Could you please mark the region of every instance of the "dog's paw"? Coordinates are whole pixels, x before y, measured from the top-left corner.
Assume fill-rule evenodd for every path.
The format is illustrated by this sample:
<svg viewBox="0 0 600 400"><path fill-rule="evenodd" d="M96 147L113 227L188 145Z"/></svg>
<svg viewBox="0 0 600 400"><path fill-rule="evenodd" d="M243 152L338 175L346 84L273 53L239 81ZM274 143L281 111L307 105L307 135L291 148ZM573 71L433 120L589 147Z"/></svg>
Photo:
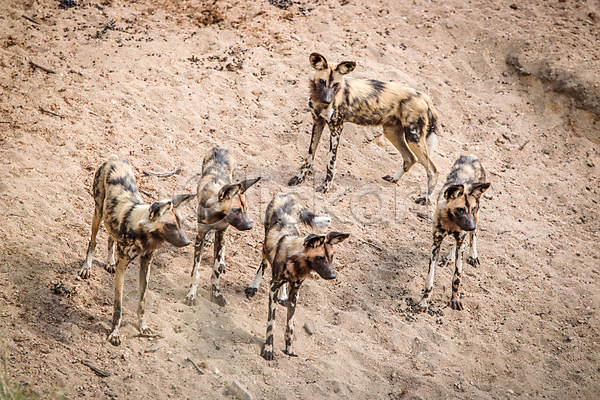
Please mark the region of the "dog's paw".
<svg viewBox="0 0 600 400"><path fill-rule="evenodd" d="M388 182L392 183L396 183L399 181L392 178L394 177L390 175L386 175L382 177L382 179Z"/></svg>
<svg viewBox="0 0 600 400"><path fill-rule="evenodd" d="M184 304L188 305L189 306L193 306L197 305L197 301L195 295L196 294L189 293L188 294L184 300Z"/></svg>
<svg viewBox="0 0 600 400"><path fill-rule="evenodd" d="M290 349L286 349L282 351L284 352L283 353L291 357L297 357L299 356Z"/></svg>
<svg viewBox="0 0 600 400"><path fill-rule="evenodd" d="M116 329L115 331L111 332L108 338L109 342L113 345L115 346L119 346L121 344L120 335L118 331Z"/></svg>
<svg viewBox="0 0 600 400"><path fill-rule="evenodd" d="M427 312L429 306L428 301L427 299L423 299L418 303L413 305L412 308L414 312L421 312L419 313Z"/></svg>
<svg viewBox="0 0 600 400"><path fill-rule="evenodd" d="M91 275L90 268L84 267L78 272L78 276L82 279L88 279Z"/></svg>
<svg viewBox="0 0 600 400"><path fill-rule="evenodd" d="M288 186L295 186L301 184L304 180L304 176L300 174L291 178L288 182Z"/></svg>
<svg viewBox="0 0 600 400"><path fill-rule="evenodd" d="M116 271L116 265L105 264L105 270L110 273L115 273Z"/></svg>
<svg viewBox="0 0 600 400"><path fill-rule="evenodd" d="M217 304L221 307L225 306L227 302L221 293L213 293L212 297L212 301Z"/></svg>
<svg viewBox="0 0 600 400"><path fill-rule="evenodd" d="M326 182L321 185L319 185L316 189L317 192L322 193L327 193L331 188L331 182Z"/></svg>
<svg viewBox="0 0 600 400"><path fill-rule="evenodd" d="M145 323L141 325L140 324L140 329L141 333L149 335L153 333L151 329Z"/></svg>
<svg viewBox="0 0 600 400"><path fill-rule="evenodd" d="M459 311L463 310L463 306L460 300L452 300L451 299L450 304L451 309Z"/></svg>
<svg viewBox="0 0 600 400"><path fill-rule="evenodd" d="M415 203L419 205L423 205L426 206L431 205L431 202L425 197L420 197L415 200Z"/></svg>
<svg viewBox="0 0 600 400"><path fill-rule="evenodd" d="M281 306L286 307L287 307L288 298L279 298L277 301Z"/></svg>
<svg viewBox="0 0 600 400"><path fill-rule="evenodd" d="M248 286L245 290L246 297L249 299L255 295L258 289L258 288Z"/></svg>
<svg viewBox="0 0 600 400"><path fill-rule="evenodd" d="M474 258L470 256L469 256L466 261L468 264L474 267L479 267L480 265L480 263L479 258Z"/></svg>
<svg viewBox="0 0 600 400"><path fill-rule="evenodd" d="M268 361L272 361L274 358L273 354L272 347L271 345L265 345L262 351L261 350L261 355L264 359Z"/></svg>

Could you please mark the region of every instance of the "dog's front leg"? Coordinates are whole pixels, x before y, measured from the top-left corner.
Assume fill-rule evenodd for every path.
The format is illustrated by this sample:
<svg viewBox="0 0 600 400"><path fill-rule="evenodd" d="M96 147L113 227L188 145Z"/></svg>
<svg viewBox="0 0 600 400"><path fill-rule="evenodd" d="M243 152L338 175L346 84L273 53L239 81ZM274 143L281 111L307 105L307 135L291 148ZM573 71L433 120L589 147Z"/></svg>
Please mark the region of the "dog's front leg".
<svg viewBox="0 0 600 400"><path fill-rule="evenodd" d="M456 240L455 269L453 278L452 283L452 295L450 303L451 308L455 310L463 310L463 307L459 297L460 279L462 272L463 253L464 247L464 240L467 232L459 232L454 234L455 240Z"/></svg>
<svg viewBox="0 0 600 400"><path fill-rule="evenodd" d="M330 133L330 143L329 158L327 166L326 176L323 184L319 186L316 190L323 193L328 192L332 186L332 182L335 176L336 170L336 165L337 153L339 145L340 136L342 131L343 123L342 121L338 121L329 123Z"/></svg>
<svg viewBox="0 0 600 400"><path fill-rule="evenodd" d="M147 325L145 321L145 308L146 292L149 281L150 271L150 265L155 253L155 251L147 255L141 256L140 260L139 281L139 297L138 308L137 312L138 316L139 328L142 333L147 334L151 333L150 329Z"/></svg>
<svg viewBox="0 0 600 400"><path fill-rule="evenodd" d="M285 336L285 340L286 348L284 353L292 357L297 357L297 354L294 353L292 349L292 344L294 329L294 315L297 303L299 288L303 281L298 281L290 283L290 290L289 297L287 301L287 323Z"/></svg>
<svg viewBox="0 0 600 400"><path fill-rule="evenodd" d="M438 261L440 250L441 244L446 234L438 231L434 233L434 240L431 251L430 256L429 268L425 284L423 296L419 303L418 303L417 307L423 311L426 311L428 307L428 302L433 286L435 267Z"/></svg>
<svg viewBox="0 0 600 400"><path fill-rule="evenodd" d="M467 259L467 263L472 266L477 268L480 264L477 251L477 238L476 231L472 231L471 233L470 231L469 248L469 256Z"/></svg>
<svg viewBox="0 0 600 400"><path fill-rule="evenodd" d="M199 268L200 266L202 253L207 234L211 229L207 230L204 225L199 224L198 228L198 232L195 243L193 266L191 276L191 280L190 289L185 299L185 304L190 305L196 305L196 294L199 284Z"/></svg>
<svg viewBox="0 0 600 400"><path fill-rule="evenodd" d="M214 259L213 270L211 278L212 293L213 301L220 306L226 306L226 301L220 291L220 275L225 272L225 265L223 259L223 248L224 230L219 230L215 232L214 255Z"/></svg>
<svg viewBox="0 0 600 400"><path fill-rule="evenodd" d="M131 258L118 248L118 258L115 279L115 288L114 311L112 321L112 330L109 335L108 339L113 345L117 346L121 344L119 330L122 314L122 296L125 273L127 267L131 260Z"/></svg>
<svg viewBox="0 0 600 400"><path fill-rule="evenodd" d="M306 176L311 170L313 168L314 160L314 156L323 131L325 125L325 121L322 117L318 117L313 119L313 125L311 138L311 142L308 150L308 154L303 165L301 167L299 172L296 176L292 177L288 183L289 186L294 186L299 184L303 182Z"/></svg>

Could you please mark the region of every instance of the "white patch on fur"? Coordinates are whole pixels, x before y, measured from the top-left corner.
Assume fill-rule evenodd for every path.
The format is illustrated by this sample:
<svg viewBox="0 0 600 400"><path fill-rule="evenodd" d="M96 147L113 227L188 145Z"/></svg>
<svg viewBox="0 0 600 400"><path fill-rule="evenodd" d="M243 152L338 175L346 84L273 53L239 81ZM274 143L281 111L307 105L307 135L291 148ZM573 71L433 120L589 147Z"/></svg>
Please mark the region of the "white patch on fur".
<svg viewBox="0 0 600 400"><path fill-rule="evenodd" d="M428 153L431 156L435 151L437 147L438 141L438 136L434 133L427 138L427 143L426 141Z"/></svg>
<svg viewBox="0 0 600 400"><path fill-rule="evenodd" d="M326 120L329 123L333 114L334 110L331 104L329 106L321 111L320 116Z"/></svg>

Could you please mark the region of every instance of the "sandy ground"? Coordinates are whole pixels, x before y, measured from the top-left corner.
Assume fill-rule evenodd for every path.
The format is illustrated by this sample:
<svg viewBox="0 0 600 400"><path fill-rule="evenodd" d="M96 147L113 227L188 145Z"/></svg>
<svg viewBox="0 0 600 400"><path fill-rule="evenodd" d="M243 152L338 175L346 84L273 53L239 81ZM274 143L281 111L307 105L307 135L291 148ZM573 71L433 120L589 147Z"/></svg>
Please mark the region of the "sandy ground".
<svg viewBox="0 0 600 400"><path fill-rule="evenodd" d="M597 1L388 1L328 0L103 2L35 0L2 0L0 11L0 337L7 366L2 376L46 395L64 393L69 398L249 398L288 399L292 398L427 399L597 398L600 391L600 248L599 244L600 88L599 6ZM353 235L337 249L335 281L308 280L301 290L294 337L298 359L282 354L285 311L279 308L275 334L276 359L268 363L259 356L265 335L268 301L265 281L254 299L247 300L243 292L260 261L262 215L272 195L288 188L285 183L296 173L308 148L311 118L307 108L308 54L317 50L331 61L356 60L353 76L401 82L427 92L438 108L443 133L434 160L442 174L438 188L458 154L478 154L493 185L483 198L479 224L480 268L466 266L461 293L465 311L449 309L451 267L438 268L430 313L414 314L408 304L419 298L427 270L433 208L414 204L426 185L424 169L416 165L395 187L380 178L400 167L400 154L374 128L346 125L342 136L336 179L331 193L315 195L312 179L295 189L313 210L333 216L333 228ZM93 204L90 190L95 169L113 152L133 163L146 202L193 190L204 154L215 145L231 148L238 160L237 177L263 177L247 194L254 230L227 233L227 271L221 282L228 304L223 309L210 301L211 246L206 251L197 306L184 305L194 249L164 246L154 260L147 305L149 325L163 337L137 338L137 260L128 267L125 284L123 344L115 348L106 339L110 327L114 279L105 269L107 231L101 230L91 279L77 280L89 238ZM323 178L328 146L327 132L317 154L316 183ZM180 165L184 173L167 178L145 177L141 171L169 171ZM189 237L196 235L194 206L184 210ZM82 360L108 373L99 377ZM31 65L30 60L57 72L52 74ZM314 334L301 329L307 322ZM248 393L235 389L234 380Z"/></svg>

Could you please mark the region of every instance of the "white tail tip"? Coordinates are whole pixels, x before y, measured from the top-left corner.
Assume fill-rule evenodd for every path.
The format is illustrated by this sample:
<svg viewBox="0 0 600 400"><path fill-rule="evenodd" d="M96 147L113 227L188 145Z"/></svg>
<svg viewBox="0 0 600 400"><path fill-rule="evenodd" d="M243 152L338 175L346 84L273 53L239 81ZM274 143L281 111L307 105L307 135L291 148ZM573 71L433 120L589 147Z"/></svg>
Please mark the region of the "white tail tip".
<svg viewBox="0 0 600 400"><path fill-rule="evenodd" d="M313 219L312 223L313 227L318 228L324 229L329 227L331 223L331 218L327 216L318 216Z"/></svg>
<svg viewBox="0 0 600 400"><path fill-rule="evenodd" d="M438 142L438 136L434 133L432 133L427 139L427 147L428 153L430 156L435 152Z"/></svg>

